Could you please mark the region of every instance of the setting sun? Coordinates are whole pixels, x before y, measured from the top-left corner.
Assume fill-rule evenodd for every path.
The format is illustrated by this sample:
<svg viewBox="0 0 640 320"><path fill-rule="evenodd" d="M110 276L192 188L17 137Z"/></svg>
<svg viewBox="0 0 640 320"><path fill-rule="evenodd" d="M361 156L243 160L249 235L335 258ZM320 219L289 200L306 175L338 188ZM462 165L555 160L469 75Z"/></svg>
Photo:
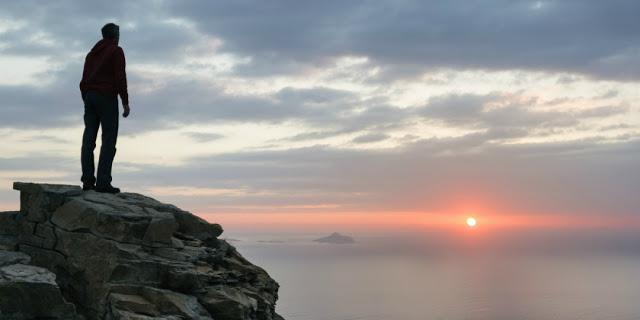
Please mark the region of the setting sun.
<svg viewBox="0 0 640 320"><path fill-rule="evenodd" d="M468 226L472 227L476 225L476 219L472 217L468 217L470 218L467 218L466 222Z"/></svg>

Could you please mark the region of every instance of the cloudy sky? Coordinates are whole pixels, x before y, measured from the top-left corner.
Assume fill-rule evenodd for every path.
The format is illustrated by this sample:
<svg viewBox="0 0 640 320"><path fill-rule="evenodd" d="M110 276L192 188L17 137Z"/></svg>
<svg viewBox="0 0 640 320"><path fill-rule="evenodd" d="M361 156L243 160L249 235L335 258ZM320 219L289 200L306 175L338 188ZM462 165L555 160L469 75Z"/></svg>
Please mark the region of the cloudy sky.
<svg viewBox="0 0 640 320"><path fill-rule="evenodd" d="M463 216L474 215L485 225L640 227L640 90L640 2L627 0L520 1L516 0L384 1L105 1L4 1L0 7L0 210L16 210L20 200L11 187L13 181L79 184L83 105L78 87L85 55L100 38L100 27L111 21L121 26L121 47L125 50L132 114L121 121L113 184L128 191L147 194L223 224L302 225L326 224L430 226L462 223Z"/></svg>

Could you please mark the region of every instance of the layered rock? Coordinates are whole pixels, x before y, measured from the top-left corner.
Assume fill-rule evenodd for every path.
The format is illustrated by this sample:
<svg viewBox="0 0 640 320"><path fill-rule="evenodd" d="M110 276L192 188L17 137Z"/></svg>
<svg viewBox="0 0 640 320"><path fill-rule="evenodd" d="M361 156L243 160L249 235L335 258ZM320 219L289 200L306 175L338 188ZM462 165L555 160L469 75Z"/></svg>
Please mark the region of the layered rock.
<svg viewBox="0 0 640 320"><path fill-rule="evenodd" d="M21 191L20 211L0 213L0 319L54 318L59 319L215 319L220 320L269 319L282 319L275 313L278 285L264 270L245 260L232 245L218 238L224 230L218 225L209 223L191 213L142 195L133 193L103 194L92 191L83 192L78 186L24 183L15 182L14 189Z"/></svg>

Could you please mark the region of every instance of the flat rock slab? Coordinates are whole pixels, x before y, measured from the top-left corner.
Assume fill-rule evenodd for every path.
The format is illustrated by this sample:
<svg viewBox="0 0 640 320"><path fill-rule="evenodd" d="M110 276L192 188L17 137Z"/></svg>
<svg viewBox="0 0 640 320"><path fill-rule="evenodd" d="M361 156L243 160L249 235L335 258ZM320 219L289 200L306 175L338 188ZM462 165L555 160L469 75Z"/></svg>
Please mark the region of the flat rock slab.
<svg viewBox="0 0 640 320"><path fill-rule="evenodd" d="M16 264L28 264L32 258L26 254L19 252L3 250L0 250L0 267L3 267Z"/></svg>
<svg viewBox="0 0 640 320"><path fill-rule="evenodd" d="M59 194L63 195L68 196L78 195L82 193L82 189L78 186L65 185L59 184L43 184L23 182L14 182L13 187L14 190L24 191L30 193L37 193L41 192L53 194Z"/></svg>
<svg viewBox="0 0 640 320"><path fill-rule="evenodd" d="M8 320L19 319L49 318L62 319L73 319L76 313L75 306L65 301L55 280L57 276L46 269L28 265L20 264L14 264L0 268L0 318Z"/></svg>

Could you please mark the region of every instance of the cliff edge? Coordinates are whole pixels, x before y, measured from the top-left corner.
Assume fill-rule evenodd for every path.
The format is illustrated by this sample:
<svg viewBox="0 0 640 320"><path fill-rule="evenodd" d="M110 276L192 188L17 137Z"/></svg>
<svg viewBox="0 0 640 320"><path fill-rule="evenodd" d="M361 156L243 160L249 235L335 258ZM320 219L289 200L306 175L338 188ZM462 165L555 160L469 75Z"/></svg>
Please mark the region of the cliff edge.
<svg viewBox="0 0 640 320"><path fill-rule="evenodd" d="M0 319L156 319L277 320L282 318L275 313L278 285L264 270L248 262L233 246L218 238L224 230L217 224L211 224L192 214L176 207L136 193L104 194L91 191L84 192L77 186L14 182L13 188L20 191L20 211L0 212Z"/></svg>

